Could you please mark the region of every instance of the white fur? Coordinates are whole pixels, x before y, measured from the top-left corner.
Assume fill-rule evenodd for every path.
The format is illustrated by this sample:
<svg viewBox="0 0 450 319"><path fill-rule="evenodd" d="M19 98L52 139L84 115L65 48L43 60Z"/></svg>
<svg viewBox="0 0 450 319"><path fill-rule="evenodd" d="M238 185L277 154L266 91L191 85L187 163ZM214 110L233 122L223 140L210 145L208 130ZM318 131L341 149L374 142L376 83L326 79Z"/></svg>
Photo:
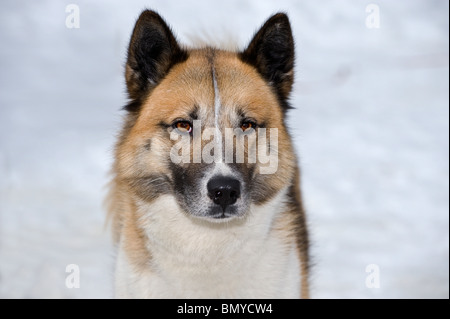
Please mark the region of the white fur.
<svg viewBox="0 0 450 319"><path fill-rule="evenodd" d="M300 263L294 241L287 243L285 238L277 234L273 227L278 214L283 211L286 191L282 191L264 206L254 206L246 218L225 223L213 223L188 216L180 210L174 198L168 195L162 196L152 204L140 203L141 221L148 237L147 247L152 257L147 269L138 271L130 262L120 243L116 268L116 296L120 298L300 298Z"/></svg>
<svg viewBox="0 0 450 319"><path fill-rule="evenodd" d="M219 90L215 71L214 67L212 68L212 72L214 91L214 99L215 121L215 132L214 136L215 144L215 155L214 153L215 158L214 159L215 163L223 163L222 152L223 145L222 140L222 135L220 129L219 117L220 115L221 102Z"/></svg>
<svg viewBox="0 0 450 319"><path fill-rule="evenodd" d="M219 119L221 102L220 97L216 75L215 70L216 69L212 68L212 72L214 91L214 99L215 119L215 124L217 130L219 127Z"/></svg>

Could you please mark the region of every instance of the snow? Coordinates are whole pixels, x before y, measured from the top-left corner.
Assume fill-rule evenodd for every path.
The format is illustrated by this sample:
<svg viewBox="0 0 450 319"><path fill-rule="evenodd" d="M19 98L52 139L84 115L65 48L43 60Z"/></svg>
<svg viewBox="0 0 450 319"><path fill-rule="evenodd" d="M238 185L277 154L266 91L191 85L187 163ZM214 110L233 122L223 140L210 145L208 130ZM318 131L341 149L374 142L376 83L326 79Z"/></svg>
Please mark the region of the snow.
<svg viewBox="0 0 450 319"><path fill-rule="evenodd" d="M114 258L110 236L105 226L105 213L102 203L105 194L114 141L123 115L120 109L126 102L123 72L127 43L136 18L144 7L157 9L172 26L183 44L197 37L236 42L242 48L250 39L253 33L273 12L284 11L289 14L297 44L296 81L289 124L300 157L303 191L312 240L312 298L449 298L449 3L441 0L373 1L380 9L380 29L366 28L368 1L304 1L293 0L197 1L73 1L80 7L80 29L66 29L66 2L21 0L0 3L0 298L111 298ZM80 289L66 288L66 267L69 263L80 266ZM371 264L379 265L380 288L368 288L366 267Z"/></svg>

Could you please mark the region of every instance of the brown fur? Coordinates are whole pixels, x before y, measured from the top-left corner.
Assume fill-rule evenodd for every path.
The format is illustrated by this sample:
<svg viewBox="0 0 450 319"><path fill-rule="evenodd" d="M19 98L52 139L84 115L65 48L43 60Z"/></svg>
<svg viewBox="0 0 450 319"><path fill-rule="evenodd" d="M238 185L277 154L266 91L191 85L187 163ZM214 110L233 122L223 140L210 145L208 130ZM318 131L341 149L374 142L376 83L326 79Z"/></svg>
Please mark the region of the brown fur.
<svg viewBox="0 0 450 319"><path fill-rule="evenodd" d="M255 190L254 198L256 203L261 204L265 202L286 185L290 185L288 209L286 213L281 215L279 222L275 223L281 234L296 237L298 253L302 260L301 269L302 280L301 293L304 298L309 297L308 276L308 238L299 185L299 171L296 158L289 135L285 128L284 121L285 110L280 102L280 95L287 98L292 86L292 68L287 74L284 82L279 84L277 93L257 67L253 66L238 53L208 48L183 51L183 58L169 68L170 61L164 59L163 71L164 75L154 87L145 87L138 80L137 62L130 58L126 68L126 78L130 95L139 105L136 110L128 113L116 147L113 174L108 202L109 218L112 222L113 233L115 242L123 241L127 255L141 271L151 262L151 255L146 246L147 241L136 205L136 198L150 202L161 194L173 192L174 177L171 170L168 155L175 142L170 140L167 126L178 118L188 118L194 107L202 115L202 124L210 127L214 126L214 89L211 69L215 70L221 101L221 108L226 110L226 116L221 117L221 127L236 127L236 119L233 114L243 112L268 128L278 128L279 154L278 172L273 175L264 175L254 174L255 183L261 186ZM134 50L133 42L136 38L136 26L130 46L130 51ZM256 44L252 44L244 54L250 55ZM263 35L257 34L255 42L258 42Z"/></svg>

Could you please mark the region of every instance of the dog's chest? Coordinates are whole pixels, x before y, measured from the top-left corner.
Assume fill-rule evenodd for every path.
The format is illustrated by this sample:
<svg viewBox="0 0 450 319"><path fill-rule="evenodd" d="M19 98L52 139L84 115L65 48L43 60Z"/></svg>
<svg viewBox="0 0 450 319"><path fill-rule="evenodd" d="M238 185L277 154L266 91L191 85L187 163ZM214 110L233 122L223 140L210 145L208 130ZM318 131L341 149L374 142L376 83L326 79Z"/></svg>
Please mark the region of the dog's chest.
<svg viewBox="0 0 450 319"><path fill-rule="evenodd" d="M152 213L144 223L149 239L147 245L152 256L148 268L139 270L130 263L125 252L119 246L116 274L116 297L160 298L300 298L300 263L294 242L290 243L284 238L272 234L273 212L277 212L279 203L274 202L267 207L259 208L270 211L255 211L252 217L242 225L232 223L227 229L220 225L211 225L207 227L201 223L189 223L184 216L175 211L176 206L168 197L152 207ZM165 215L157 212L158 208L165 210Z"/></svg>
<svg viewBox="0 0 450 319"><path fill-rule="evenodd" d="M116 277L117 281L117 297L132 298L300 298L300 266L294 248L287 254L269 252L278 245L268 244L266 253L252 254L243 253L228 260L220 260L216 263L209 262L213 259L207 257L203 263L200 256L198 262L184 260L180 264L178 258L168 258L158 261L158 265L144 271L135 271L129 264L124 254L119 254Z"/></svg>

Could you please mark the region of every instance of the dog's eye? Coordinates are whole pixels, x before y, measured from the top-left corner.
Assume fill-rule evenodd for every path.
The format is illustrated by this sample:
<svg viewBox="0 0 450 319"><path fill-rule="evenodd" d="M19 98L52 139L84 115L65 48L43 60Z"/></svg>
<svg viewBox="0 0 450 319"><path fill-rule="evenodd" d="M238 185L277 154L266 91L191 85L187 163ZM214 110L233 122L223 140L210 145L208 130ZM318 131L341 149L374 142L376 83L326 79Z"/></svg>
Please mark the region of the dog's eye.
<svg viewBox="0 0 450 319"><path fill-rule="evenodd" d="M256 129L256 125L255 122L251 121L243 121L241 125L241 129L244 131L245 131L252 128L255 129Z"/></svg>
<svg viewBox="0 0 450 319"><path fill-rule="evenodd" d="M185 133L191 133L192 131L192 126L190 122L186 121L179 121L173 124L174 128L178 129L180 132Z"/></svg>

